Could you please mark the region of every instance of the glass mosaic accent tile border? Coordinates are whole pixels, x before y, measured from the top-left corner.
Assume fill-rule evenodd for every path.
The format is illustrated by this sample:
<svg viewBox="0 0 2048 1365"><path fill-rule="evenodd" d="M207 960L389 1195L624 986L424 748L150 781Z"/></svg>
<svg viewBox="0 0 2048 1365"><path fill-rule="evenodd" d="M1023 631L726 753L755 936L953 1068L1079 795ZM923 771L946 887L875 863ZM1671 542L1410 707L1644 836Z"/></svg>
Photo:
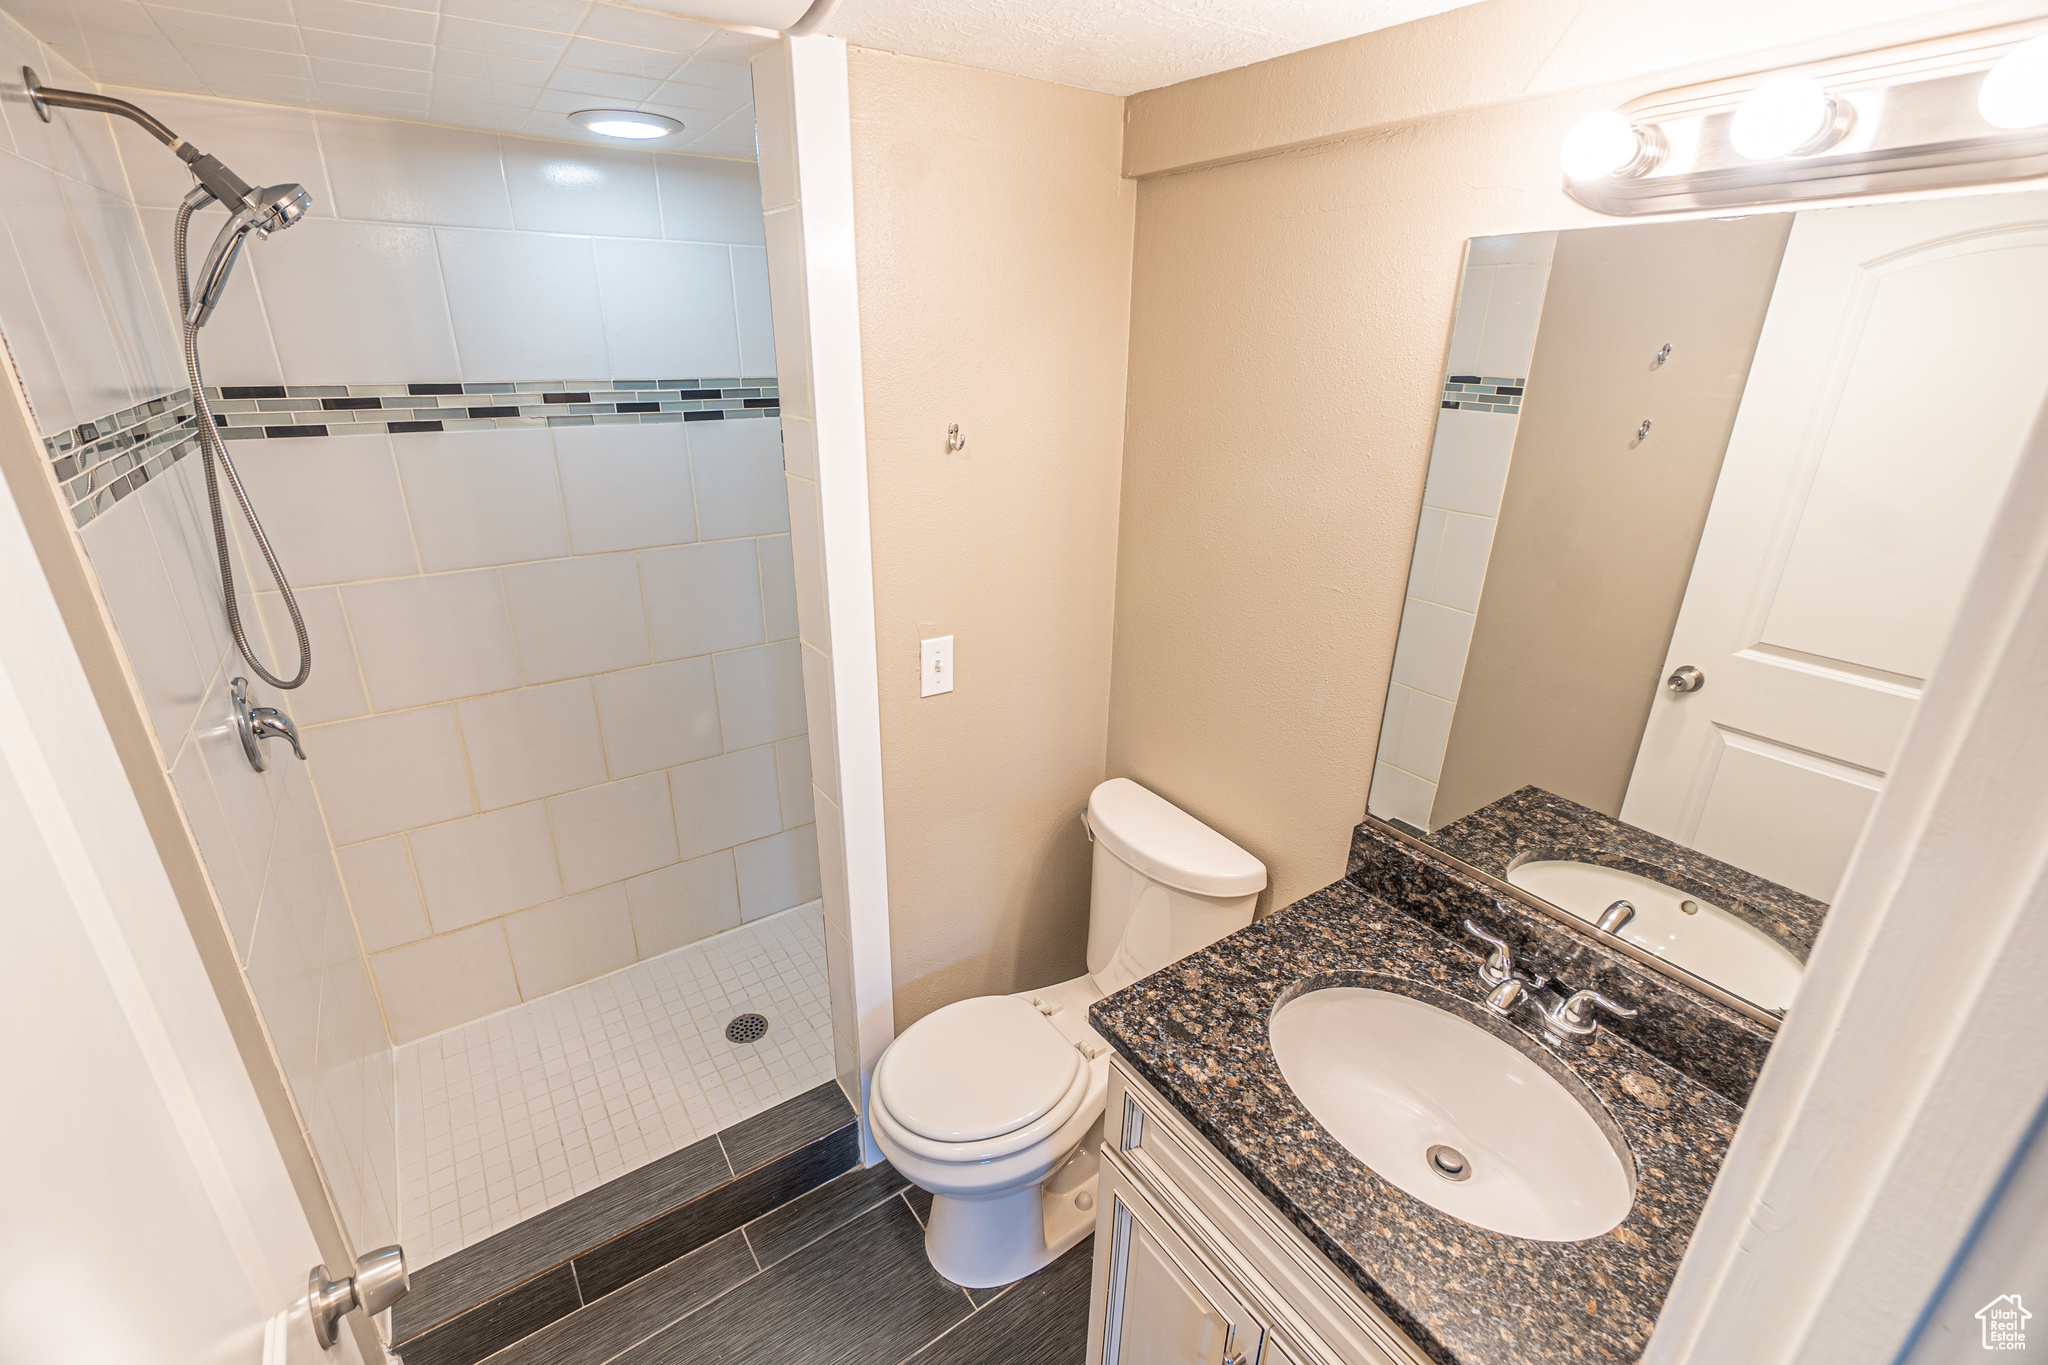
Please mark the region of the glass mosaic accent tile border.
<svg viewBox="0 0 2048 1365"><path fill-rule="evenodd" d="M624 379L490 383L425 382L404 384L207 387L207 395L223 441L557 426L711 421L779 416L779 390L774 375L760 378ZM44 438L44 446L76 526L82 526L198 448L190 389L182 389Z"/></svg>
<svg viewBox="0 0 2048 1365"><path fill-rule="evenodd" d="M1518 414L1526 388L1526 378L1468 375L1450 375L1444 385L1441 408Z"/></svg>

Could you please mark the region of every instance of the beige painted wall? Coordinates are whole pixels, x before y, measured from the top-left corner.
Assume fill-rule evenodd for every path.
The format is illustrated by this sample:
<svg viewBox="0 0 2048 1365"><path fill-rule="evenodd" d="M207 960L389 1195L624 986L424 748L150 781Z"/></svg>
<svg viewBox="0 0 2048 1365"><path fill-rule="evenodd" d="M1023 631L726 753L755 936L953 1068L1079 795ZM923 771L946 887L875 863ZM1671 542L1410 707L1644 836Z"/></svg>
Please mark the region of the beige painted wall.
<svg viewBox="0 0 2048 1365"><path fill-rule="evenodd" d="M2028 4L1931 4L1924 0L1723 0L1652 6L1620 0L1491 0L1469 9L1130 99L1125 165L1141 182L1133 279L1129 416L1120 540L1109 771L1150 785L1266 859L1273 877L1266 904L1281 905L1342 875L1347 829L1361 818L1397 625L1465 238L1601 222L1563 197L1555 156L1566 130L1585 113L1667 85L2028 16Z"/></svg>
<svg viewBox="0 0 2048 1365"><path fill-rule="evenodd" d="M1084 971L1089 849L1078 816L1104 769L1135 186L1121 179L1121 99L962 67L853 48L849 67L896 1019L899 1031L936 1007L967 996L1043 985ZM919 698L919 639L955 635L956 691ZM960 423L967 448L947 453L947 425Z"/></svg>
<svg viewBox="0 0 2048 1365"><path fill-rule="evenodd" d="M1789 213L1735 219L1636 224L1559 233L1498 523L1431 819L1432 830L1530 783L1618 818L1792 221ZM1654 421L1647 440L1634 439L1638 422ZM1669 361L1654 364L1660 345L1674 347Z"/></svg>

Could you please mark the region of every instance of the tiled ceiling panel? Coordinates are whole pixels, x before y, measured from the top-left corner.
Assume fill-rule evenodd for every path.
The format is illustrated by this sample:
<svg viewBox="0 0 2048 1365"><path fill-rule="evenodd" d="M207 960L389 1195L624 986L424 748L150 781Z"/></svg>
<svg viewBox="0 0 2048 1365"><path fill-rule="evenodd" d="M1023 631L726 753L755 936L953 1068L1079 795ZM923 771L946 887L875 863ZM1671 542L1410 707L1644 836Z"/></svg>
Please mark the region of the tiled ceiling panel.
<svg viewBox="0 0 2048 1365"><path fill-rule="evenodd" d="M747 157L756 155L748 58L766 39L668 14L592 0L187 0L175 5L138 0L0 0L0 7L103 85L183 92L581 141L606 142L568 123L567 114L589 108L630 108L658 112L685 124L685 132L651 145L660 150Z"/></svg>
<svg viewBox="0 0 2048 1365"><path fill-rule="evenodd" d="M844 0L822 30L863 46L957 63L1116 94L1130 94L1242 66L1462 7L1477 0Z"/></svg>

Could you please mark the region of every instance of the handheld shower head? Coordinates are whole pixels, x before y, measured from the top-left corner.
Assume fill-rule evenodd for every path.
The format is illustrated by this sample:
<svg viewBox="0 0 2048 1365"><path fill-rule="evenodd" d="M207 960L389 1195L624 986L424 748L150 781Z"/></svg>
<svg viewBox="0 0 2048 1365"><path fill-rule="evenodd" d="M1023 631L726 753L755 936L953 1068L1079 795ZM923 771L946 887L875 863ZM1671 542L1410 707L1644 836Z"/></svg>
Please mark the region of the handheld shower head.
<svg viewBox="0 0 2048 1365"><path fill-rule="evenodd" d="M194 328L204 325L216 307L245 238L253 230L261 239L300 220L310 210L311 198L299 184L281 184L250 190L240 206L232 209L229 219L216 237L201 268L186 320ZM196 209L216 196L202 184L189 193L186 200Z"/></svg>
<svg viewBox="0 0 2048 1365"><path fill-rule="evenodd" d="M131 119L177 155L198 182L185 198L175 217L173 247L180 307L186 310L183 348L190 388L173 402L189 401L193 412L184 418L197 434L205 474L224 609L235 645L256 674L271 685L288 690L302 686L311 674L311 645L298 604L219 434L204 385L197 349L197 330L212 314L245 238L252 230L262 237L298 221L310 210L311 199L297 183L253 188L220 161L183 140L159 120L133 104L96 93L62 90L44 86L31 68L22 67L21 78L32 107L41 121L50 122L52 108L74 108ZM275 676L257 659L243 627L215 470L224 474L283 600L297 638L300 664L292 678ZM229 219L208 251L196 299L188 291L187 233L192 213L218 201L229 211Z"/></svg>
<svg viewBox="0 0 2048 1365"><path fill-rule="evenodd" d="M180 138L159 120L129 102L88 92L64 90L43 86L33 69L22 67L21 76L32 106L42 121L50 122L52 107L68 107L121 116L137 122L182 159L198 182L186 198L189 213L217 200L229 210L230 219L214 241L201 272L199 288L185 319L193 327L201 326L211 316L249 230L267 239L271 232L295 223L311 209L310 195L297 183L252 188L223 163Z"/></svg>

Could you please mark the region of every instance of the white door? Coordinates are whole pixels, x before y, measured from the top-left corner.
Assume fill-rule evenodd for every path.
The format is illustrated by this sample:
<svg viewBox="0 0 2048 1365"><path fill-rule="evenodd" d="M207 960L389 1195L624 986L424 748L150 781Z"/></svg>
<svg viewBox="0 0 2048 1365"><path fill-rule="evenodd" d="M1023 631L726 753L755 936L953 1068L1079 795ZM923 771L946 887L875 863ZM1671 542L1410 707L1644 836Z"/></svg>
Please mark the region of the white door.
<svg viewBox="0 0 2048 1365"><path fill-rule="evenodd" d="M1682 695L1659 686L1620 818L1823 900L1830 900L1957 610L1960 595L2048 386L2048 195L2024 193L1802 213L1794 224L1664 669L1694 666L1705 675L1700 690Z"/></svg>
<svg viewBox="0 0 2048 1365"><path fill-rule="evenodd" d="M12 500L0 483L0 1040L0 1365L306 1365L361 1361L349 1335L324 1355L313 1341L304 1303L307 1270L320 1258L307 1222Z"/></svg>

